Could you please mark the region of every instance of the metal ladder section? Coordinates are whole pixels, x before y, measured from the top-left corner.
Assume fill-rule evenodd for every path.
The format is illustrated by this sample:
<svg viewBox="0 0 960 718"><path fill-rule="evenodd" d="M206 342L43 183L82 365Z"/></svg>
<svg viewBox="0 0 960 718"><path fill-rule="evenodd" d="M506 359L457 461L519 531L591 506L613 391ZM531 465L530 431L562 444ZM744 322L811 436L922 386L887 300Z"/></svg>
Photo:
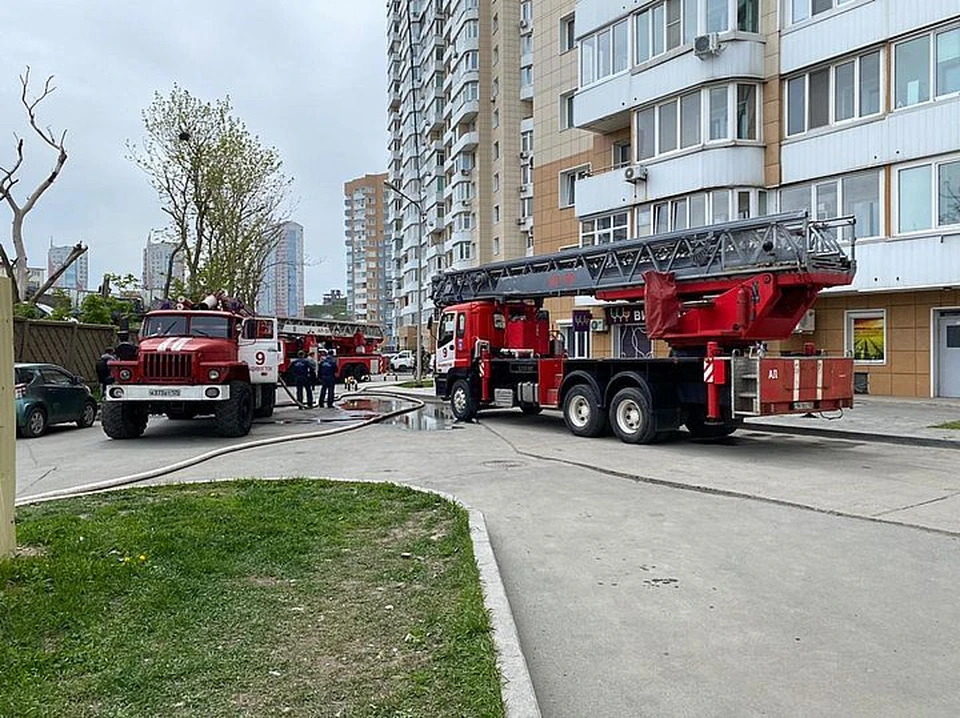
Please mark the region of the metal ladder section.
<svg viewBox="0 0 960 718"><path fill-rule="evenodd" d="M810 220L805 210L685 230L639 239L628 240L440 273L432 278L431 296L435 305L441 307L460 302L482 299L528 298L595 293L599 291L634 288L644 284L643 275L646 271L671 272L679 280L713 279L760 272L816 272L852 276L854 265L853 217L818 222ZM849 255L844 246L844 234L849 238Z"/></svg>
<svg viewBox="0 0 960 718"><path fill-rule="evenodd" d="M304 335L311 334L319 336L342 338L352 338L359 330L365 338L382 340L384 337L383 328L379 325L347 321L319 319L306 317L277 317L278 333L283 334Z"/></svg>
<svg viewBox="0 0 960 718"><path fill-rule="evenodd" d="M748 356L735 356L730 358L732 406L734 416L761 416L759 367L760 358Z"/></svg>

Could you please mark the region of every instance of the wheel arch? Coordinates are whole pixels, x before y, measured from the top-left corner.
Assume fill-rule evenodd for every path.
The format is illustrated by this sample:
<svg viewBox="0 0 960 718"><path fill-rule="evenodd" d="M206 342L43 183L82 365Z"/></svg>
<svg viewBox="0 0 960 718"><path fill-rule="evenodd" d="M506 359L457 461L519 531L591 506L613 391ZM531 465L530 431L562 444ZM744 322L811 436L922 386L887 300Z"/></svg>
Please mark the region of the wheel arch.
<svg viewBox="0 0 960 718"><path fill-rule="evenodd" d="M648 399L652 400L651 389L648 379L639 372L631 370L627 370L614 375L608 383L606 389L605 394L603 398L605 406L609 406L616 393L622 389L628 387L638 388L646 394Z"/></svg>
<svg viewBox="0 0 960 718"><path fill-rule="evenodd" d="M595 377L586 371L577 370L564 377L560 387L560 391L558 395L558 404L562 407L567 394L573 387L583 384L590 386L593 390L601 403L601 407L606 406L606 398L601 390L599 383Z"/></svg>

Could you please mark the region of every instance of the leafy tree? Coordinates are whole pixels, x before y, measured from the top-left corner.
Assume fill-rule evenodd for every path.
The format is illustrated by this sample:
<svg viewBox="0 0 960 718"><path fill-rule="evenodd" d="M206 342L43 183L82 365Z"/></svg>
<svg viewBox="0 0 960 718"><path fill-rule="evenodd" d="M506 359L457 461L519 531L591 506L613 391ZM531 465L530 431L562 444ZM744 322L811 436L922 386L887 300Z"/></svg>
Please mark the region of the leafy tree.
<svg viewBox="0 0 960 718"><path fill-rule="evenodd" d="M147 174L171 223L167 230L177 244L168 269L165 294L170 295L174 258L182 253L186 270L185 295L196 297L219 289L253 307L266 267L269 254L279 241L289 180L282 172L282 162L276 149L264 146L234 114L229 97L211 103L198 99L177 85L167 96L155 93L153 102L142 114L146 136L139 146L130 146L130 158Z"/></svg>
<svg viewBox="0 0 960 718"><path fill-rule="evenodd" d="M129 318L135 312L131 301L111 296L104 296L100 294L90 294L83 299L80 308L80 321L84 323L97 324L118 324L121 318Z"/></svg>
<svg viewBox="0 0 960 718"><path fill-rule="evenodd" d="M29 319L38 319L42 318L42 313L34 304L24 303L16 303L13 307L13 316L18 318Z"/></svg>

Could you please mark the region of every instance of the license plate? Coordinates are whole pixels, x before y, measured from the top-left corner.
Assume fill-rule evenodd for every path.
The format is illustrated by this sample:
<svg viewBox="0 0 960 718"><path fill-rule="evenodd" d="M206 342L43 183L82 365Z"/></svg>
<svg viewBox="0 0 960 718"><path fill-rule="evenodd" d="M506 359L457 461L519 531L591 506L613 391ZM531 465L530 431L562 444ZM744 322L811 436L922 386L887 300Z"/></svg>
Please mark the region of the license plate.
<svg viewBox="0 0 960 718"><path fill-rule="evenodd" d="M814 406L814 402L794 402L793 405L794 409L800 411L809 411L813 410Z"/></svg>
<svg viewBox="0 0 960 718"><path fill-rule="evenodd" d="M148 395L152 397L179 397L182 391L178 388L170 388L168 389L149 389Z"/></svg>

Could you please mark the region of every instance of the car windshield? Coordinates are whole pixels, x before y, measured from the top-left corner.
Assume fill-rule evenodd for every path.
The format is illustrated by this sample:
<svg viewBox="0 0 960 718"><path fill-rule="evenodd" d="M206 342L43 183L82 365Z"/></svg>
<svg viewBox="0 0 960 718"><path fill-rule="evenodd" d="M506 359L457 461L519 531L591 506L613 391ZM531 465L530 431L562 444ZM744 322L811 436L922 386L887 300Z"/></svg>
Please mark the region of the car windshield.
<svg viewBox="0 0 960 718"><path fill-rule="evenodd" d="M222 316L198 315L194 316L186 315L156 315L149 317L145 320L141 334L143 338L166 336L193 336L223 338L231 338L229 318Z"/></svg>

